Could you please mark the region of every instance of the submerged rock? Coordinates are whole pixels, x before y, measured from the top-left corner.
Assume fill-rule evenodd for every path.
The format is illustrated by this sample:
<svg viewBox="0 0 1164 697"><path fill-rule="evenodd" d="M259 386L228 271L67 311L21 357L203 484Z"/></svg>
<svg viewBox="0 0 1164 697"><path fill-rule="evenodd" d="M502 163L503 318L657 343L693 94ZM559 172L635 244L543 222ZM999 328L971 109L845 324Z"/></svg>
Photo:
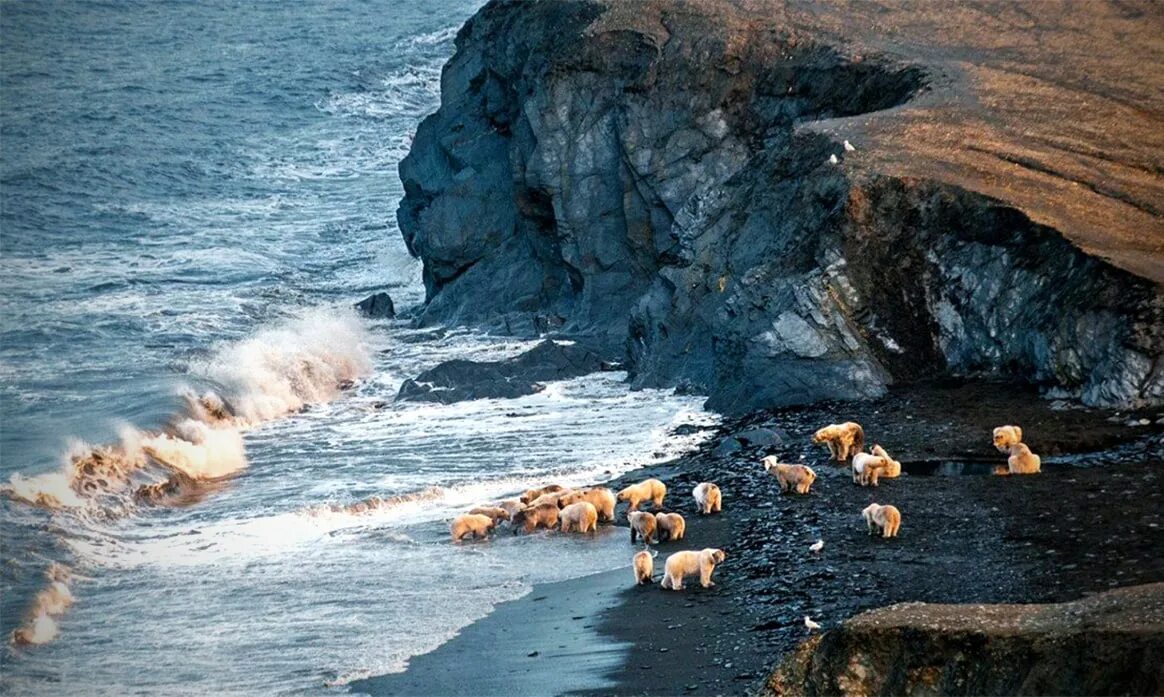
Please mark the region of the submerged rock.
<svg viewBox="0 0 1164 697"><path fill-rule="evenodd" d="M602 370L606 364L598 353L577 344L564 344L547 340L514 358L506 361L480 362L465 360L446 361L403 383L397 396L397 401L418 401L450 403L474 399L493 398L514 398L536 393L545 389L544 382L573 378Z"/></svg>
<svg viewBox="0 0 1164 697"><path fill-rule="evenodd" d="M395 317L395 311L394 304L388 293L384 292L378 292L366 298L355 305L356 309L360 311L366 317L378 319L390 319Z"/></svg>
<svg viewBox="0 0 1164 697"><path fill-rule="evenodd" d="M490 2L464 26L443 75L441 108L422 123L400 170L406 193L397 215L408 249L423 260L427 299L418 321L533 327L538 316L556 317L562 332L626 354L635 385L700 389L716 411L740 413L763 407L882 395L890 383L948 376L990 377L1045 385L1091 405L1164 404L1164 265L1161 179L1141 176L1158 162L1159 110L1111 119L1096 111L1127 112L1122 103L1105 95L1128 92L1138 102L1160 104L1148 61L1110 66L1091 53L1055 48L1077 45L1081 25L1102 45L1105 32L1150 32L1144 18L1115 16L1100 2L1086 6L1087 22L1067 21L1067 13L1042 13L1037 44L1012 35L1012 23L968 21L966 13L876 1L804 10L798 2L608 3L586 0L555 3ZM1079 96L1078 73L1118 83ZM1001 31L1017 55L993 51ZM1078 128L1083 151L1057 129ZM1014 84L1037 81L1038 100ZM846 154L844 137L863 144ZM894 26L892 36L870 27Z"/></svg>
<svg viewBox="0 0 1164 697"><path fill-rule="evenodd" d="M1118 589L1069 603L1037 605L955 605L905 603L863 613L843 623L841 627L807 641L776 669L765 685L769 695L824 695L1050 694L1065 695L1158 694L1164 687L1164 673L1160 659L1164 652L1164 582Z"/></svg>

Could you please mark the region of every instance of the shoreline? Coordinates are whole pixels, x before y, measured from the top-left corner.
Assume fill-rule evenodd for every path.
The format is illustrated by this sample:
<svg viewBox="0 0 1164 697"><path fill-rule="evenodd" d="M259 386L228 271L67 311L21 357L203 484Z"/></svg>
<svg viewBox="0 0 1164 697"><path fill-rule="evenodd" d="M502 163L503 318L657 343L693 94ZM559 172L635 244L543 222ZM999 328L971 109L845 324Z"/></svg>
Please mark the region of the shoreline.
<svg viewBox="0 0 1164 697"><path fill-rule="evenodd" d="M612 488L650 476L661 478L669 487L665 510L682 512L688 523L686 541L656 545L655 584L635 588L629 563L636 547L627 540L627 568L537 587L528 596L503 604L435 651L413 659L404 673L358 681L350 689L376 695L393 694L471 694L730 694L759 691L773 668L811 634L802 621L807 614L827 630L862 611L908 601L951 603L1028 603L1072 600L1113 588L1164 580L1164 491L1157 474L1164 461L1164 434L1159 413L1135 414L1152 420L1149 426L1130 427L1130 416L1102 410L1065 408L1026 392L984 383L905 387L880 400L759 412L721 425L700 449L670 462L637 470L608 483ZM812 430L843 415L865 424L869 445L879 441L902 463L907 473L876 488L855 487L846 468L827 463L825 450L810 443ZM976 463L1000 457L990 445L990 428L1008 421L1019 422L1046 464L1040 476L935 475L933 461ZM657 585L668 553L707 546L724 547L729 557L714 573L715 588L665 592ZM819 476L809 496L782 495L757 462L767 453L811 465ZM904 514L901 535L892 541L867 536L859 510L872 501L896 504ZM724 513L706 517L697 514L689 491L699 481L716 481L724 491ZM580 622L585 632L568 632L563 650L547 639ZM744 434L755 438L776 440L768 445L750 444ZM826 542L820 554L807 549L818 538ZM721 447L736 433L739 449Z"/></svg>

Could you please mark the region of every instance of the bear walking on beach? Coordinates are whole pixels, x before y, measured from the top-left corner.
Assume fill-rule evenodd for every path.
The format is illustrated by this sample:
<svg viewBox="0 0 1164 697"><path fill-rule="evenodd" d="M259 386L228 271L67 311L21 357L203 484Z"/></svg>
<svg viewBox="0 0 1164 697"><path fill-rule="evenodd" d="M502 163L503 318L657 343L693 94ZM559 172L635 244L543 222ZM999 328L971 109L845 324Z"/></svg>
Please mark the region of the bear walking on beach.
<svg viewBox="0 0 1164 697"><path fill-rule="evenodd" d="M665 564L665 571L661 586L665 589L682 590L684 577L699 574L701 587L707 588L716 585L710 580L716 565L723 562L726 555L722 549L706 548L700 551L683 551L675 553L669 556Z"/></svg>
<svg viewBox="0 0 1164 697"><path fill-rule="evenodd" d="M798 464L780 464L775 456L767 456L762 460L765 470L776 478L783 492L794 490L800 494L807 494L816 478L815 472L807 466Z"/></svg>
<svg viewBox="0 0 1164 697"><path fill-rule="evenodd" d="M706 515L715 512L722 512L722 493L720 489L716 484L709 482L699 483L692 492L701 513Z"/></svg>
<svg viewBox="0 0 1164 697"><path fill-rule="evenodd" d="M568 532L575 527L580 533L595 532L597 528L598 512L594 505L587 501L580 501L566 506L560 511L559 518L561 532Z"/></svg>
<svg viewBox="0 0 1164 697"><path fill-rule="evenodd" d="M519 528L528 534L540 527L551 529L557 526L560 512L556 504L548 503L529 507L518 512L512 519L513 531L515 535Z"/></svg>
<svg viewBox="0 0 1164 697"><path fill-rule="evenodd" d="M667 490L665 485L657 479L652 478L625 488L620 491L617 496L617 501L628 501L630 504L629 511L637 511L640 504L648 500L652 501L654 508L661 508Z"/></svg>
<svg viewBox="0 0 1164 697"><path fill-rule="evenodd" d="M896 537L901 524L901 514L895 506L872 503L863 510L862 514L871 535L880 530L884 538Z"/></svg>
<svg viewBox="0 0 1164 697"><path fill-rule="evenodd" d="M586 501L592 504L598 512L599 522L613 522L616 503L615 494L607 487L594 487L588 489L573 491L562 496L557 500L560 506L565 507L580 501Z"/></svg>
<svg viewBox="0 0 1164 697"><path fill-rule="evenodd" d="M827 445L831 458L839 462L846 460L853 454L864 450L865 444L865 438L863 428L857 422L847 422L840 424L832 424L822 428L815 432L812 438L814 443Z"/></svg>
<svg viewBox="0 0 1164 697"><path fill-rule="evenodd" d="M635 554L633 558L633 566L636 584L640 585L652 583L653 571L653 554L646 549Z"/></svg>
<svg viewBox="0 0 1164 697"><path fill-rule="evenodd" d="M656 535L657 525L657 521L655 515L647 512L631 511L626 515L630 524L631 542L635 543L638 536L642 537L645 544L649 544L653 542Z"/></svg>
<svg viewBox="0 0 1164 697"><path fill-rule="evenodd" d="M676 541L684 538L686 525L683 516L678 513L655 513L657 528L658 542Z"/></svg>
<svg viewBox="0 0 1164 697"><path fill-rule="evenodd" d="M475 538L486 538L496 525L496 520L486 515L476 514L463 514L455 518L450 525L451 536L454 541L459 541L468 536Z"/></svg>

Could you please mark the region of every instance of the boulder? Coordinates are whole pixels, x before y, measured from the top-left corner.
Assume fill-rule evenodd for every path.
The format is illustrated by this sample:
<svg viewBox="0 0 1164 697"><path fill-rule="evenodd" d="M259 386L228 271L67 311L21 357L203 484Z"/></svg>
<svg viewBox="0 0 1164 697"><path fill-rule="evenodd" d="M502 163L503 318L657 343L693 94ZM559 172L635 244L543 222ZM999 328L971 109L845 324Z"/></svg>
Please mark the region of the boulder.
<svg viewBox="0 0 1164 697"><path fill-rule="evenodd" d="M366 298L355 305L356 309L362 314L367 317L375 319L390 319L395 317L395 312L394 303L388 293L384 292L378 292Z"/></svg>
<svg viewBox="0 0 1164 697"><path fill-rule="evenodd" d="M1084 695L1159 694L1164 687L1164 582L1117 589L1069 603L1013 605L956 605L905 603L858 614L837 628L811 638L781 664L766 682L766 695L861 695L1027 694Z"/></svg>
<svg viewBox="0 0 1164 697"><path fill-rule="evenodd" d="M568 379L603 370L605 363L599 354L579 344L559 343L547 340L514 358L503 361L479 362L464 360L446 361L403 383L397 395L397 401L421 401L447 403L486 398L514 398L536 393L545 389L543 382Z"/></svg>

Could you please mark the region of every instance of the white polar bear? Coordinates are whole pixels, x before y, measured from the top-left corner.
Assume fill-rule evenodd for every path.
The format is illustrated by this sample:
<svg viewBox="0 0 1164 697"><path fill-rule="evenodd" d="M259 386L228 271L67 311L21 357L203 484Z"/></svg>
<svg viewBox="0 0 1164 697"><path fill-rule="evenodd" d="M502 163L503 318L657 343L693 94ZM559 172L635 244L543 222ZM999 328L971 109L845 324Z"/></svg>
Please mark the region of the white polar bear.
<svg viewBox="0 0 1164 697"><path fill-rule="evenodd" d="M697 485L693 490L693 494L700 512L704 514L709 514L713 512L721 512L722 508L722 493L720 489L716 484L709 482L704 482Z"/></svg>
<svg viewBox="0 0 1164 697"><path fill-rule="evenodd" d="M727 555L722 549L706 548L700 551L683 551L675 553L669 556L665 564L665 573L661 584L664 589L682 590L684 577L699 574L701 587L707 588L715 585L711 580L711 576L717 564L722 563Z"/></svg>

